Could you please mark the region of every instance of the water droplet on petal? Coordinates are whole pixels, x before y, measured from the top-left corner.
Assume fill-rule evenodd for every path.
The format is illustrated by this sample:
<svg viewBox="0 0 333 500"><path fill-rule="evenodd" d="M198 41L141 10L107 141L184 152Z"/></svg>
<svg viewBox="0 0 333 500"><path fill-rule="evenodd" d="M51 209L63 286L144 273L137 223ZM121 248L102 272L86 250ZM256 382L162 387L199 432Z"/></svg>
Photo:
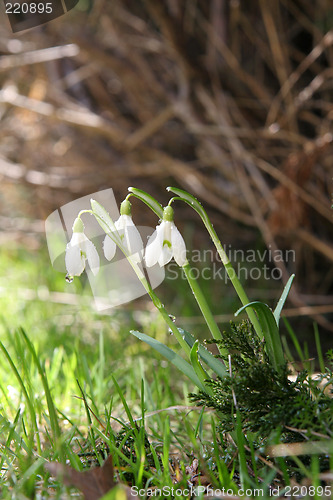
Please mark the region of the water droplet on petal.
<svg viewBox="0 0 333 500"><path fill-rule="evenodd" d="M68 274L67 273L65 279L67 283L72 283L74 279L74 277Z"/></svg>

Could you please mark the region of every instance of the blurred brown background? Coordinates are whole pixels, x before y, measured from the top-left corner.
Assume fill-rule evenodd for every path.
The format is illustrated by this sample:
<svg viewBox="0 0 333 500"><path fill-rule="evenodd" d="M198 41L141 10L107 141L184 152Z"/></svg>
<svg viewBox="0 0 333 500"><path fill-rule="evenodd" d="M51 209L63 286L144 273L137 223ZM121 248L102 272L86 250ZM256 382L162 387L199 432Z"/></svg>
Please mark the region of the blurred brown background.
<svg viewBox="0 0 333 500"><path fill-rule="evenodd" d="M133 185L150 192L164 202L168 201L165 186L176 185L190 191L204 203L223 242L246 247L264 244L271 249L296 249L297 260L287 268L283 262L276 262L285 283L291 272L296 272L297 280L289 306L312 316L325 328L332 330L329 313L333 313L333 250L331 232L331 186L333 155L332 127L333 115L333 8L330 0L252 0L141 0L81 0L77 8L46 25L20 33L12 34L3 9L0 33L0 179L0 222L4 240L25 238L34 247L33 234L43 231L42 221L54 210L72 199L109 187L113 188L119 202L126 196L128 186ZM193 218L195 245L207 244L196 214L183 206L177 222L180 227ZM153 216L143 209L139 224L157 224Z"/></svg>

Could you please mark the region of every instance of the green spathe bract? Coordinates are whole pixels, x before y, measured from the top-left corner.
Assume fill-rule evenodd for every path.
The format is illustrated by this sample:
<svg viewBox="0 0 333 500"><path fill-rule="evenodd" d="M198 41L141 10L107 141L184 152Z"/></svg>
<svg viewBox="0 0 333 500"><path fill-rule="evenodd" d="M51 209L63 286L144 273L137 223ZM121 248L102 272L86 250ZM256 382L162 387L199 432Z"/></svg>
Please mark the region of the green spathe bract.
<svg viewBox="0 0 333 500"><path fill-rule="evenodd" d="M131 194L132 195L144 202L161 220L163 217L163 209L161 204L153 197L149 194L137 188L131 187L129 187L128 190Z"/></svg>

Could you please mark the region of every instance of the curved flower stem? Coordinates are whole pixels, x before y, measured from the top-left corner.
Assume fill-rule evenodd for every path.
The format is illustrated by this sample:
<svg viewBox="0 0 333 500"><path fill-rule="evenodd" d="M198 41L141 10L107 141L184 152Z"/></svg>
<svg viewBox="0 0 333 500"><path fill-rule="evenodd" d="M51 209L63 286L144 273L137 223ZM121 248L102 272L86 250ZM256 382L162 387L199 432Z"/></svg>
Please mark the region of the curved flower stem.
<svg viewBox="0 0 333 500"><path fill-rule="evenodd" d="M92 214L94 214L93 210L85 209L84 209L80 211L77 217L77 218L81 218L82 215L87 213L88 214L94 215Z"/></svg>
<svg viewBox="0 0 333 500"><path fill-rule="evenodd" d="M144 275L139 265L131 259L131 257L125 254L126 257L143 286L150 297L154 305L158 310L162 317L188 357L190 358L191 349L183 337L167 312L164 306L156 294L153 290L150 284Z"/></svg>
<svg viewBox="0 0 333 500"><path fill-rule="evenodd" d="M240 282L234 269L225 252L221 243L212 226L212 233L215 233L217 242L213 240L215 245L229 277L232 283L239 298L244 306L250 302L248 297L243 287ZM263 337L263 333L258 319L253 309L248 307L246 310L250 320L259 338L262 339ZM209 231L211 235L212 236L211 232Z"/></svg>
<svg viewBox="0 0 333 500"><path fill-rule="evenodd" d="M247 305L250 302L244 289L239 280L235 271L211 222L205 210L195 197L184 191L178 188L170 187L166 190L177 195L173 200L179 200L185 202L198 213L202 220L215 246L233 286L243 305ZM263 339L263 333L257 317L253 309L247 308L246 310L250 320L259 338Z"/></svg>
<svg viewBox="0 0 333 500"><path fill-rule="evenodd" d="M189 262L187 261L182 267L184 271L186 278L193 293L195 298L213 338L216 340L222 340L222 335L220 330L215 320L211 310L201 289L197 279L193 278L191 274L192 269ZM219 347L220 354L225 354L226 350L223 349Z"/></svg>

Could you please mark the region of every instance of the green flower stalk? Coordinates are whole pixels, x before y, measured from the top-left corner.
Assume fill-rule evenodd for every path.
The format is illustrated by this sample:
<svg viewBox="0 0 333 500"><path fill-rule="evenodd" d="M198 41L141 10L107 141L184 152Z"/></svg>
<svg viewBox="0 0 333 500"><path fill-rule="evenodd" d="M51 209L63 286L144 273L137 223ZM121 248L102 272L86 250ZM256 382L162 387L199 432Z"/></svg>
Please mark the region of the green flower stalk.
<svg viewBox="0 0 333 500"><path fill-rule="evenodd" d="M240 300L243 306L247 306L250 302L244 289L239 280L233 267L213 226L205 210L195 197L184 191L178 188L168 187L167 190L177 195L177 197L173 200L179 200L184 202L191 206L200 216L216 248L232 284L233 285ZM248 307L246 310L250 320L259 338L263 338L263 333L260 324L256 315L252 308Z"/></svg>

